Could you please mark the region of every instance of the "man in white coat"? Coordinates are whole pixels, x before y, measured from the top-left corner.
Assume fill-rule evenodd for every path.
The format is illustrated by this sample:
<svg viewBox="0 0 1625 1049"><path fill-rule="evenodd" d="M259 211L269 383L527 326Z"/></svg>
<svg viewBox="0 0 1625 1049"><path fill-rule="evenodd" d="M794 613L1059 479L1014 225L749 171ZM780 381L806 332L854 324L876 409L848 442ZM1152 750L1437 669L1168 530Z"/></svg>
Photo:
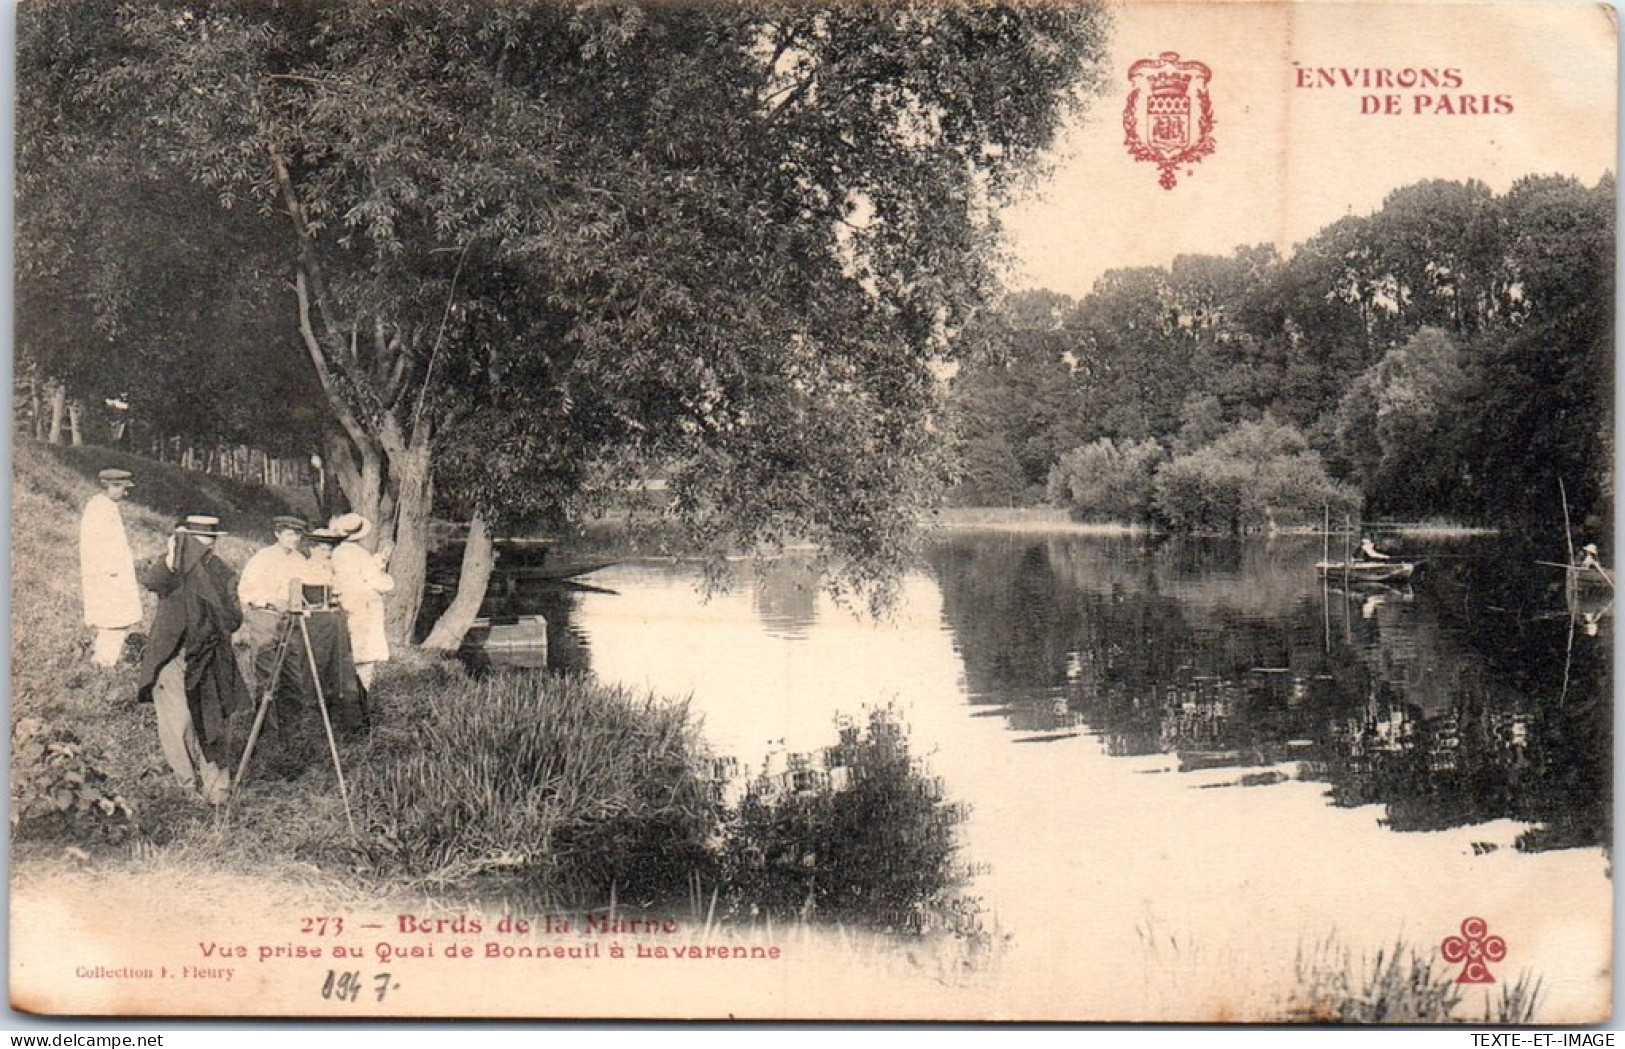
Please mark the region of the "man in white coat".
<svg viewBox="0 0 1625 1049"><path fill-rule="evenodd" d="M140 591L135 574L133 557L119 506L134 482L129 471L108 468L98 474L103 491L91 497L84 509L80 524L80 563L85 624L95 631L90 657L95 666L109 669L119 662L128 633L143 620Z"/></svg>

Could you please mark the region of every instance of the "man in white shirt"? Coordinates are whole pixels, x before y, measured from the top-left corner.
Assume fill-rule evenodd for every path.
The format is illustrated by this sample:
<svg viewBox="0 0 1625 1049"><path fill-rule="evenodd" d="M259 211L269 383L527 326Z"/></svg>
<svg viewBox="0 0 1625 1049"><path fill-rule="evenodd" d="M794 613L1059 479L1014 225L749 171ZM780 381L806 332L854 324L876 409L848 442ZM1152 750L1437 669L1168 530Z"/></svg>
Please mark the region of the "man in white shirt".
<svg viewBox="0 0 1625 1049"><path fill-rule="evenodd" d="M80 521L80 564L85 624L95 631L91 654L93 665L108 669L118 664L128 633L143 620L140 588L136 578L133 558L119 505L135 482L128 471L111 468L98 472L103 491L89 498Z"/></svg>
<svg viewBox="0 0 1625 1049"><path fill-rule="evenodd" d="M1369 561L1389 560L1392 556L1377 549L1372 538L1368 536L1363 538L1360 547L1360 552L1363 559Z"/></svg>
<svg viewBox="0 0 1625 1049"><path fill-rule="evenodd" d="M269 679L274 667L278 627L297 587L303 586L311 563L301 546L309 527L303 519L292 516L279 516L273 519L274 544L255 553L244 566L238 584L238 596L244 612L244 622L255 678L256 694L262 694L271 684Z"/></svg>

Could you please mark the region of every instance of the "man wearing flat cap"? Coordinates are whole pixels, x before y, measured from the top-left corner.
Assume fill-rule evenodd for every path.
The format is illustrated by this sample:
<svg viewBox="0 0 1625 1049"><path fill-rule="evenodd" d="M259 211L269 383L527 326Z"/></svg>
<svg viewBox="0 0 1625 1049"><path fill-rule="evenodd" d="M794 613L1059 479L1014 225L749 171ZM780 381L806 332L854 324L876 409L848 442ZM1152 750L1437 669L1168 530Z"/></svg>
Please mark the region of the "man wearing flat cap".
<svg viewBox="0 0 1625 1049"><path fill-rule="evenodd" d="M279 516L273 519L274 543L256 552L244 566L236 591L242 607L257 691L262 691L269 686L274 663L278 628L282 614L291 607L292 596L306 581L312 563L303 548L303 540L309 529L305 520L295 516Z"/></svg>
<svg viewBox="0 0 1625 1049"><path fill-rule="evenodd" d="M95 633L91 651L92 664L108 669L118 664L128 633L144 619L133 559L119 505L135 482L128 471L109 467L98 472L102 491L88 499L81 518L79 542L84 621Z"/></svg>

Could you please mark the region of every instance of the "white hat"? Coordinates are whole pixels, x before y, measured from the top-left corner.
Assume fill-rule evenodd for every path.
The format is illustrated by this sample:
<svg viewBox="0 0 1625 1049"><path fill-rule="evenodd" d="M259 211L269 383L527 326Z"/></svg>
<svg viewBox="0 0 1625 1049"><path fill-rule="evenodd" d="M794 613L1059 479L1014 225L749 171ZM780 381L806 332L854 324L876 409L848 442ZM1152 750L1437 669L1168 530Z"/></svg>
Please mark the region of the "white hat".
<svg viewBox="0 0 1625 1049"><path fill-rule="evenodd" d="M352 512L335 517L328 522L328 529L344 534L346 540L353 541L359 541L371 533L373 526L368 519L357 513Z"/></svg>
<svg viewBox="0 0 1625 1049"><path fill-rule="evenodd" d="M228 534L220 525L220 518L214 515L202 514L188 514L175 526L177 531L198 535L211 536L222 536Z"/></svg>

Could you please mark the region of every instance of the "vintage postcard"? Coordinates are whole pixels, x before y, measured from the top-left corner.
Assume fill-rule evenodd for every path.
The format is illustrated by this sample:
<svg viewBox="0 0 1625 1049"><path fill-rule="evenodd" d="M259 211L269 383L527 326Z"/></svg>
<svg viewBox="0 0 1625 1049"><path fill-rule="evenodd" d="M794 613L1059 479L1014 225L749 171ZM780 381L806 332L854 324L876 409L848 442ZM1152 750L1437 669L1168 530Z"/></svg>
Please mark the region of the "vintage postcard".
<svg viewBox="0 0 1625 1049"><path fill-rule="evenodd" d="M16 6L9 981L12 1016L675 1019L1602 1025L1613 1013L1614 328L1618 12L1594 3L1051 2L675 3L24 0Z"/></svg>

